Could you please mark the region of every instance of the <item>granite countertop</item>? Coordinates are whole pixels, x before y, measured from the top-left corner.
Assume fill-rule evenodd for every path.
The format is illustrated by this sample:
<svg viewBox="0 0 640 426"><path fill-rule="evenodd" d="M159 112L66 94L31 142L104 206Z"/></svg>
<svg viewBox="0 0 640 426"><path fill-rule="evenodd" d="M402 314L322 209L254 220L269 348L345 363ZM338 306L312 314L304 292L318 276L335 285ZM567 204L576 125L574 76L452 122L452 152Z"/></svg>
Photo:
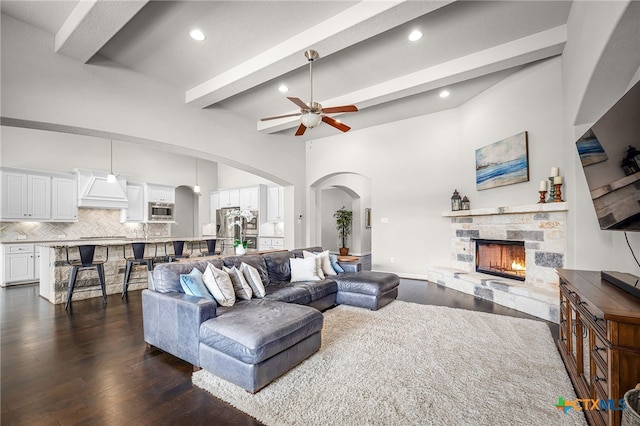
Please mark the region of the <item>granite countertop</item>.
<svg viewBox="0 0 640 426"><path fill-rule="evenodd" d="M136 238L120 237L103 237L76 239L62 239L40 240L23 240L3 241L2 244L34 244L47 247L62 247L82 245L103 245L107 246L128 244L136 242L142 242L154 244L167 243L175 241L203 241L216 238L214 236L188 237L154 236L146 239L140 237Z"/></svg>

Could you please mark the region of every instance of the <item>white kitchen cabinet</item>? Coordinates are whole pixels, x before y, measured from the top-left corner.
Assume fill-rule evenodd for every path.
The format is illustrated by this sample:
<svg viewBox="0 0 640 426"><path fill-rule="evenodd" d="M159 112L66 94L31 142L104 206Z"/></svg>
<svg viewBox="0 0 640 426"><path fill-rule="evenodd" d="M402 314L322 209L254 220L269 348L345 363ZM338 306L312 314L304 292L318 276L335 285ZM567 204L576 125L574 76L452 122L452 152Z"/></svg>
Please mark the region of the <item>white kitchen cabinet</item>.
<svg viewBox="0 0 640 426"><path fill-rule="evenodd" d="M76 179L68 178L52 177L52 200L51 219L54 221L78 221L78 216L77 184Z"/></svg>
<svg viewBox="0 0 640 426"><path fill-rule="evenodd" d="M219 208L240 207L240 189L231 189L229 190L224 190L218 191L219 199Z"/></svg>
<svg viewBox="0 0 640 426"><path fill-rule="evenodd" d="M240 204L240 208L243 210L260 210L260 187L251 187L249 188L243 188L239 190Z"/></svg>
<svg viewBox="0 0 640 426"><path fill-rule="evenodd" d="M51 177L42 175L34 175L23 173L2 171L2 220L51 220Z"/></svg>
<svg viewBox="0 0 640 426"><path fill-rule="evenodd" d="M284 188L280 186L275 186L273 187L269 187L267 191L267 222L280 222L284 220Z"/></svg>
<svg viewBox="0 0 640 426"><path fill-rule="evenodd" d="M284 249L284 239L277 237L259 237L259 250L269 250Z"/></svg>
<svg viewBox="0 0 640 426"><path fill-rule="evenodd" d="M51 178L48 176L28 175L28 203L29 219L42 219L46 220L51 218Z"/></svg>
<svg viewBox="0 0 640 426"><path fill-rule="evenodd" d="M147 184L146 188L147 190L147 202L175 203L175 188L167 186L151 184Z"/></svg>
<svg viewBox="0 0 640 426"><path fill-rule="evenodd" d="M39 276L39 260L36 253L34 244L4 244L3 269L3 286L14 283L33 281L37 280Z"/></svg>
<svg viewBox="0 0 640 426"><path fill-rule="evenodd" d="M121 209L121 222L145 222L144 207L144 189L143 185L133 184L127 184L126 193L129 204L128 209Z"/></svg>

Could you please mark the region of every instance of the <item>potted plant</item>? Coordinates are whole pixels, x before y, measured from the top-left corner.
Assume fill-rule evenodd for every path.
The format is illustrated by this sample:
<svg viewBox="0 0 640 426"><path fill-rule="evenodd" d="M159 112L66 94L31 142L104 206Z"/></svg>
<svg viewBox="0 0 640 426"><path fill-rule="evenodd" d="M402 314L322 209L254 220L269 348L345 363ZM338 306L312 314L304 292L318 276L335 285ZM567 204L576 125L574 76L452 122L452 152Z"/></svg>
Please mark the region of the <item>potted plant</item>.
<svg viewBox="0 0 640 426"><path fill-rule="evenodd" d="M341 256L346 256L349 250L346 246L347 239L351 232L353 215L352 211L345 210L345 206L341 207L343 208L337 210L334 214L334 216L336 219L336 228L338 232L341 239L342 245L339 250Z"/></svg>

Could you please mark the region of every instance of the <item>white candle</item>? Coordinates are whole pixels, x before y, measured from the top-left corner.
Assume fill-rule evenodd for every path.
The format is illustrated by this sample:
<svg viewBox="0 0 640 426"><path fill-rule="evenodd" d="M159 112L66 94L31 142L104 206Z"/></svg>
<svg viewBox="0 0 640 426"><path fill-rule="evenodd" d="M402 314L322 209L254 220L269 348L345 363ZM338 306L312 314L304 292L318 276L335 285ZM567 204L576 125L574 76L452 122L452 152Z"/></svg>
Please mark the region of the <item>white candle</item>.
<svg viewBox="0 0 640 426"><path fill-rule="evenodd" d="M555 177L559 175L559 171L558 167L552 167L551 170L550 175L551 177Z"/></svg>
<svg viewBox="0 0 640 426"><path fill-rule="evenodd" d="M562 184L562 177L560 176L555 176L554 179L554 185Z"/></svg>
<svg viewBox="0 0 640 426"><path fill-rule="evenodd" d="M539 191L547 191L547 181L545 180L541 180L539 184Z"/></svg>

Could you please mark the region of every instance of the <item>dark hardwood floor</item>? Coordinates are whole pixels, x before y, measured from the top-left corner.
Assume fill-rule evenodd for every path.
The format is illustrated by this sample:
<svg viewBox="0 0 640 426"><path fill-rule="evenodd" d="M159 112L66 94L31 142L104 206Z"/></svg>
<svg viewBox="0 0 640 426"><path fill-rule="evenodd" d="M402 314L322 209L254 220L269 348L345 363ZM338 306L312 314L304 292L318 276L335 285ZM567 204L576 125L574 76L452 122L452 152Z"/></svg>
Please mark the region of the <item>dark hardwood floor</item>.
<svg viewBox="0 0 640 426"><path fill-rule="evenodd" d="M74 302L68 313L62 305L53 305L38 296L38 285L24 285L0 289L1 323L1 407L0 416L2 425L85 425L124 424L255 425L260 423L191 384L192 366L157 349L145 349L142 327L141 291L132 291L124 301L117 295L108 296L108 305L103 306L100 298ZM528 315L427 282L402 279L398 299L416 303L440 305L533 319ZM553 334L557 339L557 326L549 324Z"/></svg>

